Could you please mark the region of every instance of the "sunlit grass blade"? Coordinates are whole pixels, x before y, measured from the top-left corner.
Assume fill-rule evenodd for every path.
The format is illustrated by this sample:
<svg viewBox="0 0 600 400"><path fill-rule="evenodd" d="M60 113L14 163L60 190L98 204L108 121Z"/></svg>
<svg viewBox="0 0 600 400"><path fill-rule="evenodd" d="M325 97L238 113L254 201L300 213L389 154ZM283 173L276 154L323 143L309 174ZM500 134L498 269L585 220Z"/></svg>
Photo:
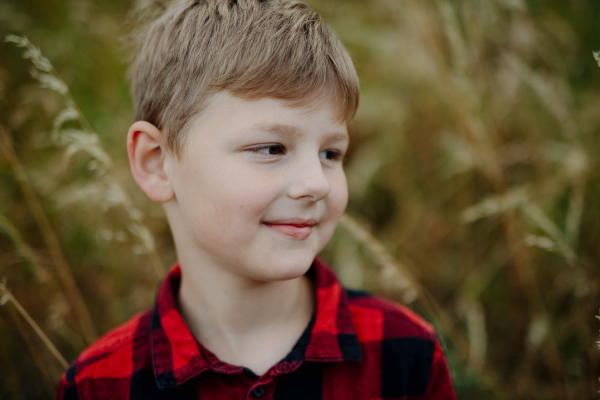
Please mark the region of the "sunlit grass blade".
<svg viewBox="0 0 600 400"><path fill-rule="evenodd" d="M95 327L88 309L77 285L71 269L68 264L62 250L58 239L44 211L32 185L21 163L12 146L11 140L8 134L2 125L0 125L0 151L10 166L17 179L28 206L41 232L45 243L49 250L54 262L57 274L66 294L70 301L75 313L83 335L88 343L93 342L97 336Z"/></svg>
<svg viewBox="0 0 600 400"><path fill-rule="evenodd" d="M35 332L36 334L60 364L63 369L68 368L68 362L56 348L36 322L31 317L29 314L16 299L8 289L4 283L0 282L0 290L1 298L4 299L4 303L9 302L13 305L19 314L29 325Z"/></svg>
<svg viewBox="0 0 600 400"><path fill-rule="evenodd" d="M127 214L130 220L128 230L138 242L139 246L134 247L139 254L147 254L157 278L161 278L165 271L160 257L157 252L153 235L143 222L143 213L133 205L130 197L120 183L111 157L103 148L97 135L69 92L69 88L59 76L47 58L43 56L39 48L32 43L27 38L13 35L9 35L4 39L26 49L23 58L30 59L34 66L30 73L41 85L53 91L62 97L66 106L55 119L53 124L52 137L56 144L64 148L63 165L67 165L74 154L81 152L86 153L94 162L94 170L96 177L96 185L104 184L103 190L117 195L118 203L114 203L114 206L121 206ZM84 130L70 129L62 129L63 123L77 120ZM97 199L87 197L86 200L92 200Z"/></svg>

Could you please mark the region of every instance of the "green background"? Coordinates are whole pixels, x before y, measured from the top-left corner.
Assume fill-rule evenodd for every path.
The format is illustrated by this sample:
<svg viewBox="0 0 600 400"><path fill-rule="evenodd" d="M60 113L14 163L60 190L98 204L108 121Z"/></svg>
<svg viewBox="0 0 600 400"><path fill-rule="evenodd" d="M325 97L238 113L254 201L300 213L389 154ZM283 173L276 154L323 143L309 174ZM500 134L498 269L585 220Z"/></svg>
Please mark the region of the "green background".
<svg viewBox="0 0 600 400"><path fill-rule="evenodd" d="M600 1L444 0L331 0L309 2L337 32L351 53L361 80L361 106L350 128L352 143L346 163L350 194L348 213L360 228L341 226L322 256L336 268L343 282L407 304L434 324L446 348L459 399L587 399L598 398L598 332L600 237L600 186L597 160L600 148L600 70L591 53L600 49ZM5 41L0 42L0 118L64 254L98 333L103 333L152 303L157 282L152 255L146 254L138 231L131 228L131 210L118 201L111 203L109 185L98 173L97 162L83 147L68 158L69 143L52 140L53 122L65 106L64 97L39 85L30 75L31 61L23 58L23 49ZM89 124L68 121L63 128L94 130L100 145L112 159L111 175L129 196L155 240L161 264L166 267L175 261L174 247L161 208L147 200L130 177L124 139L133 116L126 74L128 54L122 38L129 30L132 1L0 0L0 34L26 35L50 61ZM0 279L70 362L87 344L69 291L59 278L56 259L48 247L14 172L14 162L0 156ZM8 301L0 309L0 399L50 398L63 368Z"/></svg>

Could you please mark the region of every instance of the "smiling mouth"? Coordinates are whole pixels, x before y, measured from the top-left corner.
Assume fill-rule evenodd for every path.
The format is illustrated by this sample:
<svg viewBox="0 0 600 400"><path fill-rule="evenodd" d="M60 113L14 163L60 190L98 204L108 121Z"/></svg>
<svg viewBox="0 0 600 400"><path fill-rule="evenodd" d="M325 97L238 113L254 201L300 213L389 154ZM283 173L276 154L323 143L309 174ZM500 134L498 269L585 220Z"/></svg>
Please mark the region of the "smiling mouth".
<svg viewBox="0 0 600 400"><path fill-rule="evenodd" d="M303 240L309 237L312 231L313 226L315 226L317 222L313 219L303 219L296 218L292 219L269 221L264 221L263 224L269 228L274 230L279 233L298 240Z"/></svg>

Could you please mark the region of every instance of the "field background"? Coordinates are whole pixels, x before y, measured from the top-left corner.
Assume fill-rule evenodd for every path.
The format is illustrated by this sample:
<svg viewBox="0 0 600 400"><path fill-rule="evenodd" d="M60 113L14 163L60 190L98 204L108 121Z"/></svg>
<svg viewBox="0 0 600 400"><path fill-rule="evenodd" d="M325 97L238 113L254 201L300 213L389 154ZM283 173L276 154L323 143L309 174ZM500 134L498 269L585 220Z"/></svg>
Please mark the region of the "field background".
<svg viewBox="0 0 600 400"><path fill-rule="evenodd" d="M351 200L346 217L323 254L348 286L366 289L408 305L434 323L444 344L460 399L597 399L600 373L597 344L600 283L600 188L598 158L600 151L600 71L591 51L600 49L600 2L589 0L330 0L309 2L337 31L354 58L362 86L361 106L351 130L352 144L346 164ZM69 363L94 338L152 304L159 276L176 258L162 209L147 199L131 179L124 142L133 115L125 76L127 53L120 38L128 31L131 0L0 0L0 288L0 400L50 398L62 370L61 363L38 333L43 332ZM3 41L8 34L28 37L42 55L20 38ZM39 324L37 333L28 321Z"/></svg>

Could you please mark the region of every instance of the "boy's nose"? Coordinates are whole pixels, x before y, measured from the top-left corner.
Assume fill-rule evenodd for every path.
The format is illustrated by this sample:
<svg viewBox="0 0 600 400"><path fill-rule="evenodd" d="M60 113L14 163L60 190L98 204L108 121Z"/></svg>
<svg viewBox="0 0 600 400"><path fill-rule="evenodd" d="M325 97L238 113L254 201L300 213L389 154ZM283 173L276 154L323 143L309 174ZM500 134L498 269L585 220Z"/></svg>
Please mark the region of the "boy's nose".
<svg viewBox="0 0 600 400"><path fill-rule="evenodd" d="M307 198L313 201L318 201L326 197L329 193L331 189L331 185L324 172L323 167L319 158L315 156L315 160L311 160L311 162L304 163L296 168L293 174L293 182L289 191L289 196L293 199Z"/></svg>

